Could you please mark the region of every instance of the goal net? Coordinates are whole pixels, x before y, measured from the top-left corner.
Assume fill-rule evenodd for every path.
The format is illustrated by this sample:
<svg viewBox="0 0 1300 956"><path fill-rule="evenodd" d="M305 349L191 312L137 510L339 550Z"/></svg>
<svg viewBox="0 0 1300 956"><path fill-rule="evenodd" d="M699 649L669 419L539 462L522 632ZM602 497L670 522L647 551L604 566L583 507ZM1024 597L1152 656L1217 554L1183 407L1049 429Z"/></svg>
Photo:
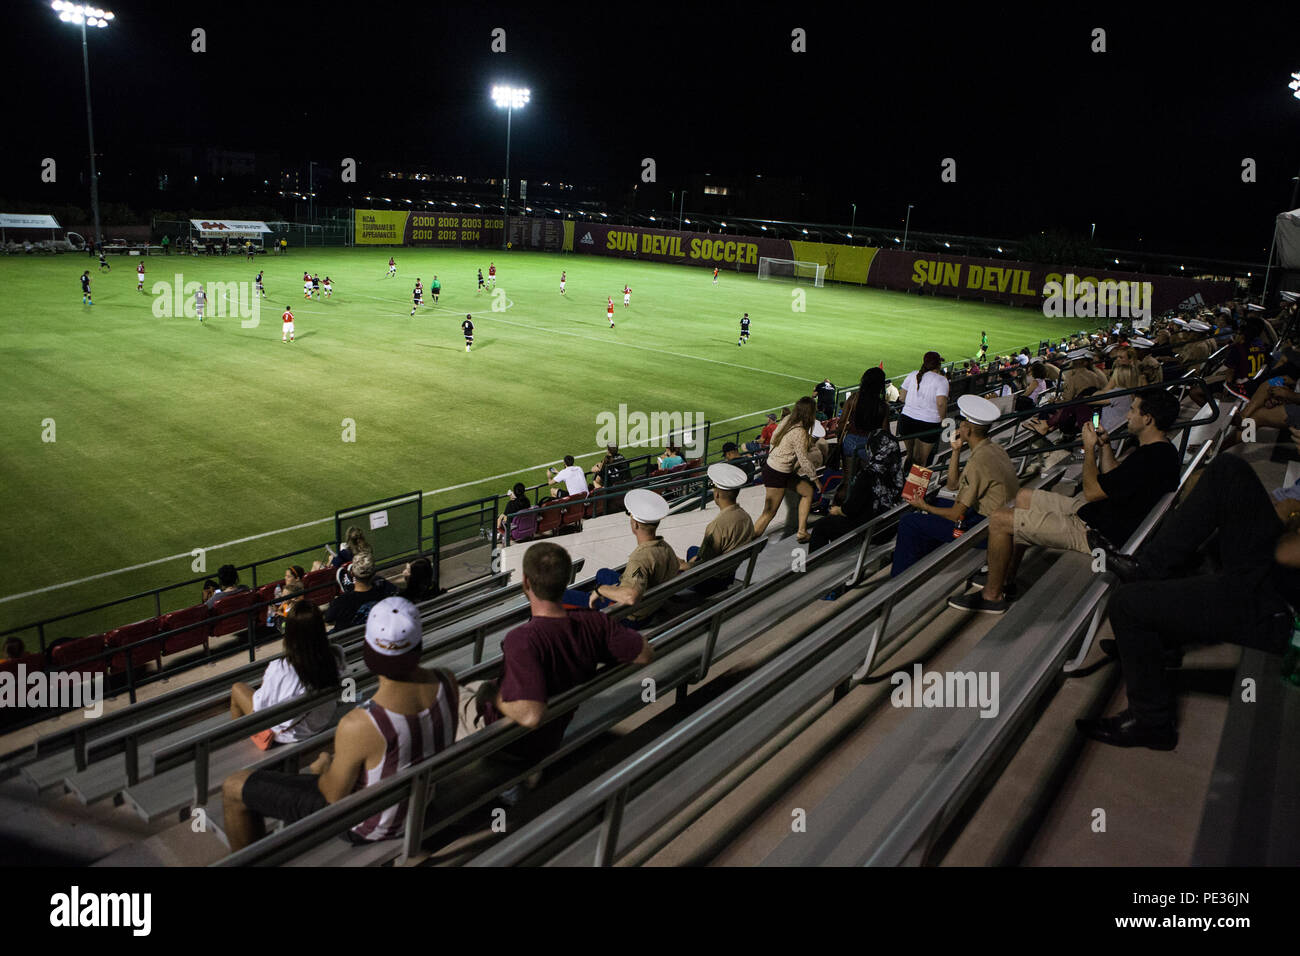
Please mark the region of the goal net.
<svg viewBox="0 0 1300 956"><path fill-rule="evenodd" d="M815 287L824 287L826 265L802 261L761 257L758 264L758 278L762 280L773 278L784 278L796 281L811 281Z"/></svg>

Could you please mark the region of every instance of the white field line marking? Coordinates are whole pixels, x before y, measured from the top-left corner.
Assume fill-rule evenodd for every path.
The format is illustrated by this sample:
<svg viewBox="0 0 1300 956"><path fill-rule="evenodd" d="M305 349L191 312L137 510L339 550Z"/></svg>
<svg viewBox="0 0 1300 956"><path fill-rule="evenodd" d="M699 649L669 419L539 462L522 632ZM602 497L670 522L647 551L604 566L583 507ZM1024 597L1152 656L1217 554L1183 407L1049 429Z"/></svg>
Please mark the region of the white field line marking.
<svg viewBox="0 0 1300 956"><path fill-rule="evenodd" d="M178 560L192 558L192 552L186 552L142 563L16 594L0 597L0 604L71 587L123 573L134 571ZM204 548L206 553L332 522L335 518L331 516L241 538ZM558 459L537 465L425 492L422 497L427 498L489 482L537 471L561 463ZM710 423L714 426L755 417L780 408L777 406ZM575 456L578 460L603 455L603 450ZM647 439L646 448L669 436L661 435Z"/></svg>

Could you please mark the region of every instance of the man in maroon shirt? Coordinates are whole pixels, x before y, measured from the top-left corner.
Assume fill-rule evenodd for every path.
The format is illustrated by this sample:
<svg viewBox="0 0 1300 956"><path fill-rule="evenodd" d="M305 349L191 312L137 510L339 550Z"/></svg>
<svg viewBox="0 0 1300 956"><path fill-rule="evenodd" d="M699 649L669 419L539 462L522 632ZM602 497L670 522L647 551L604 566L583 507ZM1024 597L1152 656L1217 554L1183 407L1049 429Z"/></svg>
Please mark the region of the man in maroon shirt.
<svg viewBox="0 0 1300 956"><path fill-rule="evenodd" d="M553 543L545 542L532 545L524 555L522 571L523 590L530 602L532 620L509 631L503 642L503 674L499 685L486 681L476 695L485 724L507 716L525 727L538 728L547 714L547 700L593 678L602 665L612 666L623 663L647 664L654 652L643 635L598 611L584 610L567 611L560 602L571 575L571 560L565 548ZM558 748L573 712L547 723L506 750L507 755L529 761L539 760Z"/></svg>

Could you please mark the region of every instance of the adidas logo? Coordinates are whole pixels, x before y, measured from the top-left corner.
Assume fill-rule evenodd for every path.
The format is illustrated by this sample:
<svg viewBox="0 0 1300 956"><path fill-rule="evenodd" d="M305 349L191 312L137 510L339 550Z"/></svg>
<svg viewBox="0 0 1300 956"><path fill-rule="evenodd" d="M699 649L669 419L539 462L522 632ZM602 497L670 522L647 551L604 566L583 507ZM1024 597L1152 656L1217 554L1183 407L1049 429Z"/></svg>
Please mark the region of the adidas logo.
<svg viewBox="0 0 1300 956"><path fill-rule="evenodd" d="M580 241L580 244L586 244L591 245L595 243L592 237L590 232L586 232Z"/></svg>

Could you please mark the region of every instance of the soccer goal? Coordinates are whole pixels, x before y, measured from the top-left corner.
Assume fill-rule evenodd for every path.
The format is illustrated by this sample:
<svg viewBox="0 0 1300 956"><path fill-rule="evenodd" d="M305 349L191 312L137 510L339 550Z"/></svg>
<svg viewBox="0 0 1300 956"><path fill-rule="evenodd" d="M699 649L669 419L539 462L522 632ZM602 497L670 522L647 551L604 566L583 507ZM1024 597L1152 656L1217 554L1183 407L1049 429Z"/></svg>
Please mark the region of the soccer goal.
<svg viewBox="0 0 1300 956"><path fill-rule="evenodd" d="M793 260L760 257L758 265L758 279L763 280L771 278L789 278L797 282L811 280L815 287L823 287L827 265Z"/></svg>

